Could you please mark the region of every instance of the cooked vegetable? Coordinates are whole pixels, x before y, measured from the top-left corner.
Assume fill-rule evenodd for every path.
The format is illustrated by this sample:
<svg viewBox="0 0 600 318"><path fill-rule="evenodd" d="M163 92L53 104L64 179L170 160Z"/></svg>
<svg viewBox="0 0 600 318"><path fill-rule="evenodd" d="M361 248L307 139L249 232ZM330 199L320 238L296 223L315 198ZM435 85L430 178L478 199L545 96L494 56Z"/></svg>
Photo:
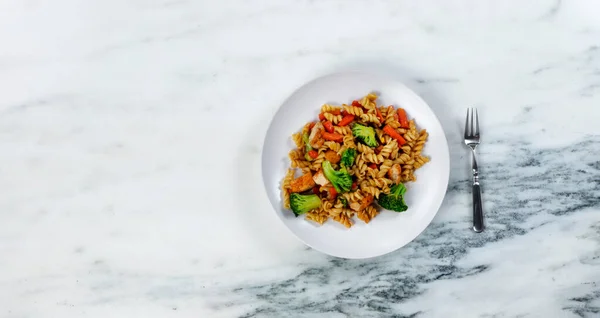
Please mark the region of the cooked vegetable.
<svg viewBox="0 0 600 318"><path fill-rule="evenodd" d="M346 115L344 115L344 116L340 122L339 121L338 126L345 126L351 123L354 119L355 118L354 115L348 114Z"/></svg>
<svg viewBox="0 0 600 318"><path fill-rule="evenodd" d="M401 146L405 144L406 144L406 140L395 130L390 126L388 125L386 125L383 129L384 132L393 138L397 140L399 145Z"/></svg>
<svg viewBox="0 0 600 318"><path fill-rule="evenodd" d="M401 183L400 183L391 187L389 194L382 194L379 196L378 203L380 206L386 209L398 212L405 212L408 208L404 200L403 196L406 191L406 187Z"/></svg>
<svg viewBox="0 0 600 318"><path fill-rule="evenodd" d="M312 173L307 173L298 178L295 179L290 182L290 188L291 192L295 193L299 192L303 192L310 189L315 186L315 183L312 177Z"/></svg>
<svg viewBox="0 0 600 318"><path fill-rule="evenodd" d="M399 108L397 111L398 116L398 120L402 128L409 128L409 124L406 112L405 111L403 108Z"/></svg>
<svg viewBox="0 0 600 318"><path fill-rule="evenodd" d="M329 188L328 199L331 200L335 200L335 198L336 198L338 194L335 188Z"/></svg>
<svg viewBox="0 0 600 318"><path fill-rule="evenodd" d="M330 133L333 133L334 131L334 127L331 121L326 121L322 123L324 124L323 125L326 131Z"/></svg>
<svg viewBox="0 0 600 318"><path fill-rule="evenodd" d="M343 151L341 158L341 165L344 167L349 168L353 165L357 154L356 149L352 148L349 148Z"/></svg>
<svg viewBox="0 0 600 318"><path fill-rule="evenodd" d="M296 217L300 215L315 209L319 208L321 205L321 201L318 195L315 194L303 195L296 193L292 193L290 196L290 206L292 210Z"/></svg>
<svg viewBox="0 0 600 318"><path fill-rule="evenodd" d="M317 158L318 156L318 152L314 150L310 150L307 154L313 159Z"/></svg>
<svg viewBox="0 0 600 318"><path fill-rule="evenodd" d="M345 206L343 207L348 207L348 202L346 198L342 197L339 198L340 202Z"/></svg>
<svg viewBox="0 0 600 318"><path fill-rule="evenodd" d="M311 146L310 146L308 133L303 133L302 138L303 142L305 145L305 159L309 161L313 159L309 156L309 152L314 150L313 149Z"/></svg>
<svg viewBox="0 0 600 318"><path fill-rule="evenodd" d="M323 171L326 177L332 184L338 193L342 193L350 191L352 184L352 179L351 175L347 172L345 167L342 167L338 172L333 168L331 162L325 160L322 164Z"/></svg>
<svg viewBox="0 0 600 318"><path fill-rule="evenodd" d="M375 131L372 127L364 126L360 124L355 124L352 128L352 132L355 138L368 146L373 147L377 147L378 143L375 135Z"/></svg>
<svg viewBox="0 0 600 318"><path fill-rule="evenodd" d="M318 116L319 120L322 121L326 119L323 113L320 113Z"/></svg>
<svg viewBox="0 0 600 318"><path fill-rule="evenodd" d="M373 163L372 163L367 166L372 169L377 169L377 164Z"/></svg>
<svg viewBox="0 0 600 318"><path fill-rule="evenodd" d="M322 138L326 140L338 142L342 142L343 140L343 136L339 134L336 133L322 132Z"/></svg>
<svg viewBox="0 0 600 318"><path fill-rule="evenodd" d="M376 115L380 122L383 123L384 121L383 117L379 109L377 108L375 108L376 111Z"/></svg>
<svg viewBox="0 0 600 318"><path fill-rule="evenodd" d="M354 100L351 105L354 106L361 107L364 105L360 104L357 100Z"/></svg>

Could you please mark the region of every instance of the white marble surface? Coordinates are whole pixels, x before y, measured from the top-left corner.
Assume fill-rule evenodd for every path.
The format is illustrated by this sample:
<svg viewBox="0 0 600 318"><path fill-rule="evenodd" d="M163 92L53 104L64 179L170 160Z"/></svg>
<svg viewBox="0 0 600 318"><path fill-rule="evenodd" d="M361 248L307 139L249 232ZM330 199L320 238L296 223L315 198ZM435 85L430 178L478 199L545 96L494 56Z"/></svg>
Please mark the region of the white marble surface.
<svg viewBox="0 0 600 318"><path fill-rule="evenodd" d="M545 317L600 317L600 26L598 1L278 1L144 1L6 0L0 6L0 317ZM331 72L354 68L384 70L398 75L427 101L440 117L451 145L452 171L447 197L433 224L416 240L399 251L373 260L349 261L328 257L303 246L275 218L263 190L259 167L261 145L268 122L283 99L309 79ZM475 104L481 110L484 139L481 161L488 230L479 236L469 231L470 201L466 151L460 144L464 108Z"/></svg>

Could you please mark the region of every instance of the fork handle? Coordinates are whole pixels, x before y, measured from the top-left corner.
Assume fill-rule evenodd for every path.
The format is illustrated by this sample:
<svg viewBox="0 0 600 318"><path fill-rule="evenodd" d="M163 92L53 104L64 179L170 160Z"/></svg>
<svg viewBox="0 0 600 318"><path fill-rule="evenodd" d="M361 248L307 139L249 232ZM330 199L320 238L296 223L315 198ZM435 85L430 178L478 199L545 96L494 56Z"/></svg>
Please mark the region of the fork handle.
<svg viewBox="0 0 600 318"><path fill-rule="evenodd" d="M483 215L481 196L481 190L479 180L479 174L476 153L474 147L472 150L472 163L473 183L472 187L473 201L473 231L479 233L484 230Z"/></svg>
<svg viewBox="0 0 600 318"><path fill-rule="evenodd" d="M479 233L484 230L483 217L482 205L481 200L481 190L478 182L473 184L472 188L473 200L473 231Z"/></svg>

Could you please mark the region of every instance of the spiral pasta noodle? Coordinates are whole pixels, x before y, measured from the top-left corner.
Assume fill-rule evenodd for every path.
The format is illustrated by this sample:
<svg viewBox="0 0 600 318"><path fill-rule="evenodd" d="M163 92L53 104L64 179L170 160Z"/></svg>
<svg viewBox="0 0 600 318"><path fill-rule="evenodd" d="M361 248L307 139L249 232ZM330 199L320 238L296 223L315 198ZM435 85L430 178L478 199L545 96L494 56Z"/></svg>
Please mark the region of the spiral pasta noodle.
<svg viewBox="0 0 600 318"><path fill-rule="evenodd" d="M338 106L334 106L329 104L323 104L321 108L321 112L325 113L326 112L331 112L340 111L342 108Z"/></svg>
<svg viewBox="0 0 600 318"><path fill-rule="evenodd" d="M292 169L288 169L286 174L282 182L281 191L282 189L283 198L283 202L284 208L289 209L290 207L290 198L289 200L290 192L290 184L294 177L294 170Z"/></svg>
<svg viewBox="0 0 600 318"><path fill-rule="evenodd" d="M327 113L323 113L323 114L326 119L334 124L338 124L342 119L342 116L340 115L335 115L331 113L325 112Z"/></svg>
<svg viewBox="0 0 600 318"><path fill-rule="evenodd" d="M369 113L367 113L360 116L360 117L364 122L369 123L373 123L380 127L381 123L377 116L375 114Z"/></svg>
<svg viewBox="0 0 600 318"><path fill-rule="evenodd" d="M344 104L343 108L347 113L358 117L362 116L364 114L363 109L362 107L345 105Z"/></svg>

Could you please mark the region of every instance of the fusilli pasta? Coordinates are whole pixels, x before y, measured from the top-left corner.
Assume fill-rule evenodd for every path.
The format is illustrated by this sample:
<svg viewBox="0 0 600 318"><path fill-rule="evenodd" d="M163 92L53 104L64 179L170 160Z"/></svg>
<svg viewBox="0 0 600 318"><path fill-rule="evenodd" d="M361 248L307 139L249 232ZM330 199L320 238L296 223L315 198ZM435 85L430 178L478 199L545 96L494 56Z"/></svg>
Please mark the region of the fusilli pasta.
<svg viewBox="0 0 600 318"><path fill-rule="evenodd" d="M405 111L391 106L376 105L377 95L369 94L349 105L340 105L322 104L319 118L331 123L326 125L310 123L305 124L301 131L292 135L292 140L296 147L289 152L290 165L281 184L282 202L284 208L293 210L296 215L305 214L305 218L318 224L323 224L330 218L348 228L352 226L354 216L366 223L371 222L379 212L374 204L375 200L380 201L402 183L416 180L415 171L431 160L422 154L429 135L425 129L419 130L416 125L414 119L408 119ZM323 173L327 165L338 174L347 174L350 179L346 179L344 186L332 183L327 177L332 175ZM302 196L305 203L309 196L314 204L301 210L295 200ZM355 136L360 133L352 130L357 124L364 125L358 130L371 131L371 137ZM294 178L295 170L301 170L302 176Z"/></svg>

